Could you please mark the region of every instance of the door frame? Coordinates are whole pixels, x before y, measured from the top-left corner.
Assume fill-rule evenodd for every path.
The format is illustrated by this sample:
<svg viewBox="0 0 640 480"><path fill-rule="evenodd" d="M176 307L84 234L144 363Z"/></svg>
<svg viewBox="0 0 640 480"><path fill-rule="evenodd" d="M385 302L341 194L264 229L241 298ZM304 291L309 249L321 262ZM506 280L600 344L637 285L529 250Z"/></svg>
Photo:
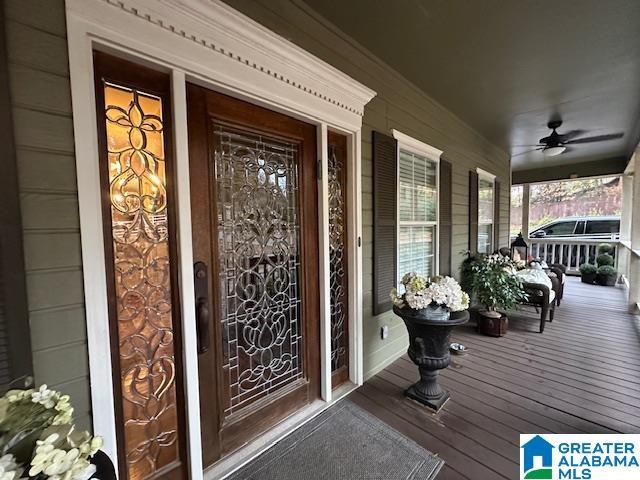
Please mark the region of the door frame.
<svg viewBox="0 0 640 480"><path fill-rule="evenodd" d="M109 337L109 324L99 170L92 51L99 50L169 73L172 84L171 100L174 122L172 134L175 148L176 232L178 243L178 268L182 326L185 381L188 453L191 478L202 478L202 469L195 319L186 94L186 81L278 111L315 125L317 129L318 166L320 174L318 185L320 276L321 397L328 404L334 400L331 387L329 281L328 176L327 131L334 130L348 136L348 200L347 211L349 267L349 312L350 380L354 388L363 383L362 306L361 130L364 107L376 93L218 0L66 0L65 5L73 113L84 286L92 407L94 431L105 439L104 449L117 464L116 434L110 344L104 340Z"/></svg>

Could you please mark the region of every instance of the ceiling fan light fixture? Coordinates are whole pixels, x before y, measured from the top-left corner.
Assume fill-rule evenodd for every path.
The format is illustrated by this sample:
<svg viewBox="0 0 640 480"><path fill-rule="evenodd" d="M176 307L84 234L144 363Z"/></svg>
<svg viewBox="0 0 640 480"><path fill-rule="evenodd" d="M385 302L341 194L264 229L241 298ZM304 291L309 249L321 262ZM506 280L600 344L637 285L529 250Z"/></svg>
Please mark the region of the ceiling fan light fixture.
<svg viewBox="0 0 640 480"><path fill-rule="evenodd" d="M566 147L562 146L552 146L554 147L549 147L544 149L543 152L545 156L556 156L562 154L566 149Z"/></svg>

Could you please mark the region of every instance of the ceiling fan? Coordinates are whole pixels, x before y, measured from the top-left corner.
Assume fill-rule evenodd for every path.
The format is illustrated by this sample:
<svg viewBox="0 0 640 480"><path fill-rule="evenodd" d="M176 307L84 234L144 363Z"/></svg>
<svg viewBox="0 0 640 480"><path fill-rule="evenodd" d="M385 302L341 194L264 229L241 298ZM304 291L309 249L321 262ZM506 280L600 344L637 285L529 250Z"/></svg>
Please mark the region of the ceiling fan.
<svg viewBox="0 0 640 480"><path fill-rule="evenodd" d="M547 156L556 156L572 149L571 146L580 144L593 143L617 139L622 137L625 134L621 132L617 133L578 138L582 134L587 133L583 130L572 130L562 134L558 133L557 130L562 124L562 120L553 120L548 123L548 126L552 131L550 135L539 140L539 143L535 145L520 145L530 147L538 147L531 150L514 155L515 156L526 154L535 151L541 151Z"/></svg>

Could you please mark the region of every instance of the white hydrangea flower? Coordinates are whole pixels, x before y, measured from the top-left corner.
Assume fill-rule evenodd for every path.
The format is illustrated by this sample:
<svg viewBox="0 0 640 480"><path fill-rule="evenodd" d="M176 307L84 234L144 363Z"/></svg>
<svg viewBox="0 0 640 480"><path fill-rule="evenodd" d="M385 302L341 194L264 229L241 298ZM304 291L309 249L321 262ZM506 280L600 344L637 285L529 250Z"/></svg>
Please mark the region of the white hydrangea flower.
<svg viewBox="0 0 640 480"><path fill-rule="evenodd" d="M413 309L419 310L426 308L431 304L433 300L431 296L431 292L427 289L417 291L411 291L405 294L405 299L408 305Z"/></svg>
<svg viewBox="0 0 640 480"><path fill-rule="evenodd" d="M71 449L67 451L55 448L50 444L41 445L36 448L36 454L31 462L31 467L29 471L29 476L35 476L41 473L48 476L49 480L74 480L77 478L84 478L84 473L90 465L89 461L80 456L80 450L76 448Z"/></svg>
<svg viewBox="0 0 640 480"><path fill-rule="evenodd" d="M89 451L88 453L90 457L92 457L102 448L104 443L103 438L99 436L94 436L91 440L89 444Z"/></svg>
<svg viewBox="0 0 640 480"><path fill-rule="evenodd" d="M432 283L428 288L431 297L434 302L440 305L447 304L450 296L449 289L447 285L443 282L438 283Z"/></svg>
<svg viewBox="0 0 640 480"><path fill-rule="evenodd" d="M11 390L6 393L5 397L9 403L18 402L26 398L31 396L34 391L32 388L27 390Z"/></svg>
<svg viewBox="0 0 640 480"><path fill-rule="evenodd" d="M21 475L25 467L20 466L16 461L15 457L10 454L6 454L0 458L0 480L18 480L24 478Z"/></svg>
<svg viewBox="0 0 640 480"><path fill-rule="evenodd" d="M406 285L411 282L412 279L417 276L417 273L415 272L408 272L403 276L402 281L403 284Z"/></svg>
<svg viewBox="0 0 640 480"><path fill-rule="evenodd" d="M38 403L44 406L49 409L54 408L57 402L57 398L58 396L56 391L48 389L46 384L43 384L38 390L33 392L31 396L33 403Z"/></svg>
<svg viewBox="0 0 640 480"><path fill-rule="evenodd" d="M398 296L398 292L396 288L391 289L390 297L391 299L393 304L399 308L403 308L405 304L403 298L403 296L399 295Z"/></svg>
<svg viewBox="0 0 640 480"><path fill-rule="evenodd" d="M414 272L409 272L403 276L402 280L405 290L405 294L399 295L396 289L392 289L390 296L394 304L401 308L406 304L411 308L417 310L423 309L433 305L440 305L450 309L450 311L459 311L467 309L469 305L469 297L461 288L457 281L451 277L445 276L443 277L437 276L430 279L423 277ZM497 257L491 261L498 262Z"/></svg>

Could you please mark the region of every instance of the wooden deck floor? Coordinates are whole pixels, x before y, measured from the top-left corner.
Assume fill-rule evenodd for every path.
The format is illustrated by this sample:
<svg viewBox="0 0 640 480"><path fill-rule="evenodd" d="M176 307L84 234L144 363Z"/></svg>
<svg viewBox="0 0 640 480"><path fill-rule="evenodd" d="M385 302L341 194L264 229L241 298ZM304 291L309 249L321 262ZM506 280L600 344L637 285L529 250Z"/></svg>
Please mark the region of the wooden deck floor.
<svg viewBox="0 0 640 480"><path fill-rule="evenodd" d="M484 337L476 333L473 325L461 326L454 334L454 340L462 342L471 349L466 356L452 358L451 366L440 375L441 385L451 392L451 399L437 415L403 397L403 390L418 379L416 367L404 356L350 395L350 399L445 460L446 464L437 480L458 479L486 480L518 478L519 433L640 433L640 321L627 313L622 289L583 285L575 278L570 278L566 287L564 303L556 310L555 320L547 325L544 334L537 333L539 322L533 309L519 312L512 316L508 335L501 338Z"/></svg>

